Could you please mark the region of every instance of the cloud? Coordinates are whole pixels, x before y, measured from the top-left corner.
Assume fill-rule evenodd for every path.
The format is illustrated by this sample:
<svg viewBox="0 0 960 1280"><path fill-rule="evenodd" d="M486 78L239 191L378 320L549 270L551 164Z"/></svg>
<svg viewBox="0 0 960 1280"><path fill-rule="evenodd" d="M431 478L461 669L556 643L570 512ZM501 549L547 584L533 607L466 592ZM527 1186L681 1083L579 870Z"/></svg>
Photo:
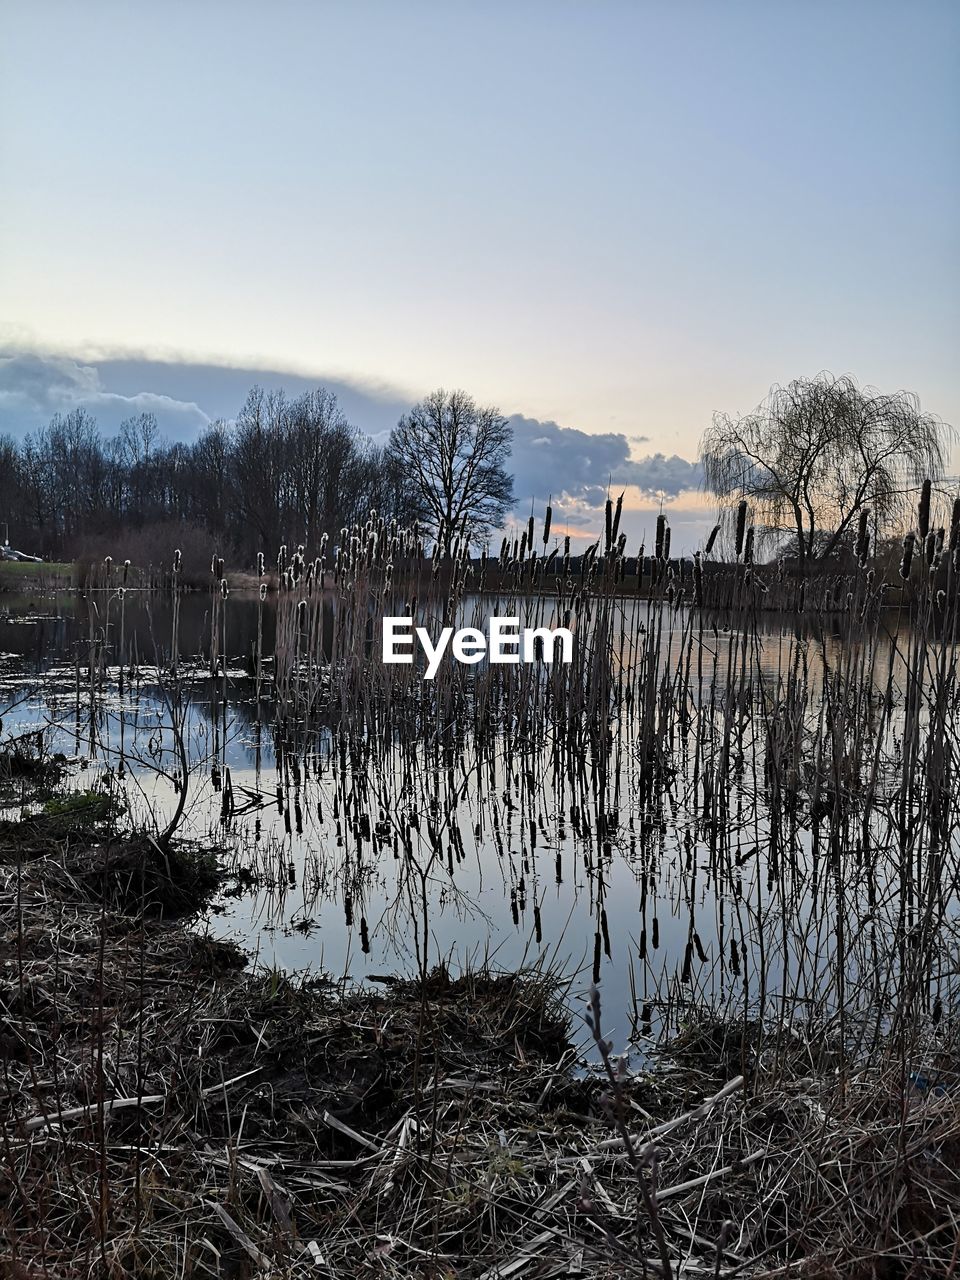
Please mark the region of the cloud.
<svg viewBox="0 0 960 1280"><path fill-rule="evenodd" d="M572 512L576 507L597 508L604 504L609 487L634 486L645 496L672 500L685 491L699 488L702 476L700 465L675 455L654 454L638 459L631 457L631 440L643 442L645 437L629 437L618 433L591 434L575 428L560 427L557 423L514 415L510 420L514 432L511 464L514 474L514 492L520 507L532 498L544 501L551 496Z"/></svg>
<svg viewBox="0 0 960 1280"><path fill-rule="evenodd" d="M409 405L409 397L381 384L318 376L312 377L268 368L161 360L134 354L84 360L63 354L0 347L0 430L19 437L47 423L54 414L83 406L95 416L106 435L115 432L124 419L139 412L153 412L166 438L191 441L205 424L217 418L233 419L241 408L251 387L256 383L268 390L284 388L290 396L323 385L335 393L348 419L372 435L386 435Z"/></svg>
<svg viewBox="0 0 960 1280"><path fill-rule="evenodd" d="M66 413L80 406L89 410L107 431L115 430L123 419L142 412L155 413L165 433L173 438L189 438L211 418L195 401L181 399L159 391L139 390L131 394L123 394L105 387L99 368L64 356L16 352L0 354L0 429L19 436L44 424L56 413Z"/></svg>

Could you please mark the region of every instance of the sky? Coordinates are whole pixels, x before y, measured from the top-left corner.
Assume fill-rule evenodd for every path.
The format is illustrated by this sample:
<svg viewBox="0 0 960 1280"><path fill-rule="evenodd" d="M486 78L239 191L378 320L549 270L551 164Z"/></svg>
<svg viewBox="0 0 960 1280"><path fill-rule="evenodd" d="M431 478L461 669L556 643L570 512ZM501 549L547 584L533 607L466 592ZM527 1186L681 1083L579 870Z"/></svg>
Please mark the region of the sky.
<svg viewBox="0 0 960 1280"><path fill-rule="evenodd" d="M235 414L251 381L331 385L358 426L377 436L413 401L436 386L460 387L515 418L519 499L555 482L568 485L570 518L590 520L597 483L624 483L640 529L663 493L681 523L707 519L695 491L697 442L714 411L749 412L773 384L827 369L882 388L917 391L924 408L960 426L960 73L960 5L811 0L645 3L491 0L487 3L275 3L61 4L0 1L0 427L17 435L57 408L85 402L108 423L129 405L154 409L169 434L188 439L209 418Z"/></svg>

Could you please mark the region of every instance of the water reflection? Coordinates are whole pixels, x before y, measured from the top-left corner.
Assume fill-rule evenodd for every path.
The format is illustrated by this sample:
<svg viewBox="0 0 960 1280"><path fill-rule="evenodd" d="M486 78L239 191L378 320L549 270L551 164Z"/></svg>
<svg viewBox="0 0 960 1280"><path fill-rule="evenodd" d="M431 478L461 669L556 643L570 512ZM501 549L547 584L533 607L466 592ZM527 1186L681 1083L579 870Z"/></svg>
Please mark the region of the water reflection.
<svg viewBox="0 0 960 1280"><path fill-rule="evenodd" d="M48 725L59 748L81 757L80 786L109 775L123 786L134 820L164 828L182 793L171 698L180 699L188 769L185 834L228 845L248 890L222 900L211 927L241 941L265 962L367 978L439 962L552 963L572 977L574 993L593 980L603 983L606 1018L617 1040L655 1030L666 1009L706 1002L800 1009L834 1005L850 1017L891 1003L900 971L894 946L915 920L921 889L889 846L889 815L877 812L858 830L855 791L865 769L896 797L903 720L882 714L886 699L901 699L907 636L895 629L877 641L798 631L795 621L761 617L749 644L721 618L695 618L680 608L652 620L646 601L625 606L621 625L631 644L656 630L658 681L643 684L650 705L626 707L610 724L608 740L590 755L539 741L348 743L322 722L300 740L276 733L269 675L256 679L257 636L271 653L275 613L254 599L230 597L223 634L214 627L215 602L199 594L179 600L130 595L10 602L0 620L4 731ZM834 790L808 780L845 688L870 690L856 705L860 726L831 765ZM943 876L944 926L927 975L932 999L951 992L957 966L955 877ZM828 815L843 786L850 826ZM952 827L942 854L955 869L957 838Z"/></svg>

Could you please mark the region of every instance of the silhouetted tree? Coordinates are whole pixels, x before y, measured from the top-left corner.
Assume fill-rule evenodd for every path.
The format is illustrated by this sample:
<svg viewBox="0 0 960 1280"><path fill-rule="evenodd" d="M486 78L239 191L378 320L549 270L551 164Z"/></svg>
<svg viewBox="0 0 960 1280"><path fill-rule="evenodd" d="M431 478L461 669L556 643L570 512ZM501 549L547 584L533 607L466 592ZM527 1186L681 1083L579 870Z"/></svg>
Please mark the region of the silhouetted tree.
<svg viewBox="0 0 960 1280"><path fill-rule="evenodd" d="M936 417L921 413L916 396L902 391L885 395L871 388L861 388L854 379L821 374L814 379L797 379L785 387L775 386L754 413L737 419L718 413L701 440L700 451L706 486L726 504L749 500L757 525L771 533L788 534L787 547L794 551L802 567L813 559L830 557L849 538L860 512L868 506L880 521L898 515L924 478L940 479L946 459L946 428Z"/></svg>
<svg viewBox="0 0 960 1280"><path fill-rule="evenodd" d="M407 480L415 504L437 538L442 555L449 556L456 538L466 537L472 545L484 541L503 520L512 503L512 478L504 467L511 452L512 428L496 407L479 407L465 391L445 392L441 389L431 394L404 416L391 434L387 450L391 462Z"/></svg>

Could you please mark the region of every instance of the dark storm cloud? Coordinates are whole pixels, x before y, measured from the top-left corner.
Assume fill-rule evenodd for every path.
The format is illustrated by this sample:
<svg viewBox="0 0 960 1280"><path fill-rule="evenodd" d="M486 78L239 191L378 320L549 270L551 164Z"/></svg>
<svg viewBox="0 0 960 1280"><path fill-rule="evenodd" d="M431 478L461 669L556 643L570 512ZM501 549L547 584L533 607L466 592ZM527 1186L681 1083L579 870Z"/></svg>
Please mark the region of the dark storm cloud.
<svg viewBox="0 0 960 1280"><path fill-rule="evenodd" d="M512 464L515 479L514 492L520 506L525 500L567 497L593 508L603 505L609 487L635 485L645 496L673 498L685 490L696 489L702 479L699 465L675 455L653 454L639 459L631 458L630 439L619 433L594 434L514 414L510 421L514 429ZM645 437L632 437L641 443Z"/></svg>
<svg viewBox="0 0 960 1280"><path fill-rule="evenodd" d="M82 407L91 412L106 431L115 430L123 419L142 412L154 412L166 435L178 439L191 437L211 419L195 401L141 387L128 393L116 391L103 378L99 367L62 356L15 352L0 354L0 430L19 437L47 423L53 415Z"/></svg>
<svg viewBox="0 0 960 1280"><path fill-rule="evenodd" d="M164 435L173 440L192 440L203 425L217 418L234 419L252 386L257 383L268 390L283 388L292 396L322 384L335 393L347 417L372 435L389 431L409 405L408 400L390 389L328 378L309 377L263 368L160 361L134 355L85 361L62 355L9 350L0 352L0 430L19 437L47 423L54 414L82 407L92 412L107 435L115 431L123 419L140 412L154 412Z"/></svg>

